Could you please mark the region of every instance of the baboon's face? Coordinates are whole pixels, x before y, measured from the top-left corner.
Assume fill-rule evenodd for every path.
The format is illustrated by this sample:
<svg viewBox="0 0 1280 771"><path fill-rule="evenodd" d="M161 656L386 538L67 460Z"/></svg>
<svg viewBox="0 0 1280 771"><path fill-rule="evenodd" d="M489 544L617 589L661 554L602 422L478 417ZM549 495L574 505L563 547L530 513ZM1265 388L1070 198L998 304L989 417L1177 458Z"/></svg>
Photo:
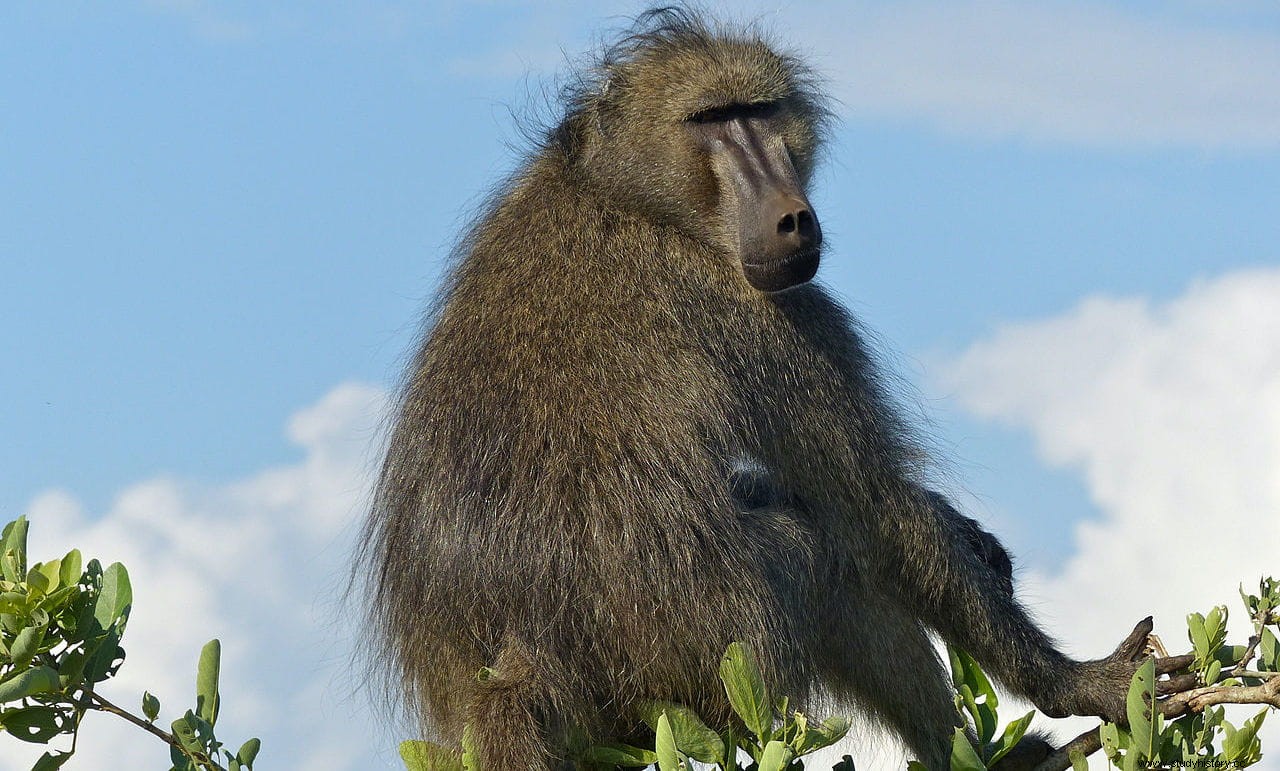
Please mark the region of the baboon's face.
<svg viewBox="0 0 1280 771"><path fill-rule="evenodd" d="M618 67L606 85L588 124L587 178L606 188L611 201L678 229L708 245L739 267L746 281L757 290L774 293L811 280L817 269L822 238L818 219L804 191L814 163L823 114L800 63L777 54L761 41L727 39L710 42L703 40L655 48Z"/></svg>
<svg viewBox="0 0 1280 771"><path fill-rule="evenodd" d="M714 231L724 244L739 260L746 280L759 291L778 292L811 280L817 271L822 237L818 219L809 203L786 141L784 129L788 118L785 105L775 101L724 104L698 111L683 121L684 125L714 183Z"/></svg>

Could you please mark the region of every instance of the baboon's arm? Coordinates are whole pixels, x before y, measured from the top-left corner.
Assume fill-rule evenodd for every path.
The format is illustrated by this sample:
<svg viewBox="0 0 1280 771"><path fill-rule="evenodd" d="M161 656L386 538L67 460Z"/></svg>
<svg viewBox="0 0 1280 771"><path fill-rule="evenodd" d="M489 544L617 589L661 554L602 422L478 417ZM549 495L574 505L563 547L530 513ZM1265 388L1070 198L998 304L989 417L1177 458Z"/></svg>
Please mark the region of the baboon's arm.
<svg viewBox="0 0 1280 771"><path fill-rule="evenodd" d="M1094 715L1116 722L1125 722L1125 695L1139 661L1146 656L1146 638L1152 626L1149 618L1140 623L1111 655L1097 660L1077 661L1060 652L1054 642L1034 623L1012 594L1010 557L998 541L939 494L921 488L917 507L893 528L904 560L918 564L895 571L906 602L915 603L923 620L949 641L977 658L990 673L1009 688L1030 699L1049 716ZM1164 674L1186 666L1185 656L1159 660L1157 669ZM930 565L915 555L924 555L936 561Z"/></svg>
<svg viewBox="0 0 1280 771"><path fill-rule="evenodd" d="M1002 589L1009 595L1013 594L1012 560L1008 552L995 536L982 528L978 522L960 513L946 497L939 493L929 490L923 490L923 494L928 497L936 516L949 523L962 537L964 542L983 565L987 566L997 578Z"/></svg>

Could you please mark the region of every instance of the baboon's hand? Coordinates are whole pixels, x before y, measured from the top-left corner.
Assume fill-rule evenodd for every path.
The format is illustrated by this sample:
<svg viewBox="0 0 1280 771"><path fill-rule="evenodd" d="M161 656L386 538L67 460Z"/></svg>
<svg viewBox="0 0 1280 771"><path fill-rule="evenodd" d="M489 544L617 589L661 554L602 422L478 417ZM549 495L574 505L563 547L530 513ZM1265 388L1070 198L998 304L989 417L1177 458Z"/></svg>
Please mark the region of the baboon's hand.
<svg viewBox="0 0 1280 771"><path fill-rule="evenodd" d="M1127 725L1126 698L1134 675L1145 659L1151 654L1148 638L1153 626L1151 616L1141 620L1110 656L1097 660L1081 662L1073 673L1074 683L1066 685L1068 696L1057 704L1046 705L1049 709L1041 708L1049 717L1064 717L1069 714L1100 717L1110 722ZM1162 696L1183 691L1197 686L1195 674L1181 674L1157 682L1157 695ZM1172 674L1189 666L1194 658L1190 654L1156 659L1156 675Z"/></svg>

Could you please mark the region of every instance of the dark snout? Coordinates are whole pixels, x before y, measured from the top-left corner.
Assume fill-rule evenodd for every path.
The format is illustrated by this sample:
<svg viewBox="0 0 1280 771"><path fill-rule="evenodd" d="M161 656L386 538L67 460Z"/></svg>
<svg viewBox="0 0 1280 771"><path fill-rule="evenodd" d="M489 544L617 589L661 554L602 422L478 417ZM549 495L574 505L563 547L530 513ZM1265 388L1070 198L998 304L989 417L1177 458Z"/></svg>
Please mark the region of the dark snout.
<svg viewBox="0 0 1280 771"><path fill-rule="evenodd" d="M727 204L732 210L725 213L727 221L736 225L738 249L744 275L752 286L761 291L780 291L809 281L817 272L822 237L819 222L805 194L784 143L769 130L767 123L749 118L738 118L724 123L716 147L716 166Z"/></svg>
<svg viewBox="0 0 1280 771"><path fill-rule="evenodd" d="M778 291L809 281L817 272L821 240L821 228L806 198L796 189L784 189L769 190L758 208L758 216L747 216L741 224L743 249L742 258L744 273L753 286L762 291Z"/></svg>

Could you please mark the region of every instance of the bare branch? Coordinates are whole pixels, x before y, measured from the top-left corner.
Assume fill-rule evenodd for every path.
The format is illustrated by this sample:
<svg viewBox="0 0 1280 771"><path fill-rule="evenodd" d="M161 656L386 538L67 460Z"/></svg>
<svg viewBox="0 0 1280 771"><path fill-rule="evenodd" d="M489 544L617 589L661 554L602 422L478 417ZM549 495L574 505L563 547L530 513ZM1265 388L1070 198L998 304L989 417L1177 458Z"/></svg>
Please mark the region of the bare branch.
<svg viewBox="0 0 1280 771"><path fill-rule="evenodd" d="M1189 711L1200 711L1208 706L1231 703L1244 704L1266 704L1280 710L1280 675L1272 674L1269 680L1257 686L1212 686L1195 689L1171 696L1159 702L1161 713L1167 717L1177 717Z"/></svg>
<svg viewBox="0 0 1280 771"><path fill-rule="evenodd" d="M1243 655L1236 664L1237 669L1246 667L1255 654L1261 639L1261 634L1254 634L1249 638L1247 648Z"/></svg>
<svg viewBox="0 0 1280 771"><path fill-rule="evenodd" d="M1206 689L1202 692L1197 691L1188 704L1189 708L1195 711L1203 710L1205 707L1224 703L1249 704L1267 704L1274 708L1280 709L1280 674L1257 686L1234 686Z"/></svg>

